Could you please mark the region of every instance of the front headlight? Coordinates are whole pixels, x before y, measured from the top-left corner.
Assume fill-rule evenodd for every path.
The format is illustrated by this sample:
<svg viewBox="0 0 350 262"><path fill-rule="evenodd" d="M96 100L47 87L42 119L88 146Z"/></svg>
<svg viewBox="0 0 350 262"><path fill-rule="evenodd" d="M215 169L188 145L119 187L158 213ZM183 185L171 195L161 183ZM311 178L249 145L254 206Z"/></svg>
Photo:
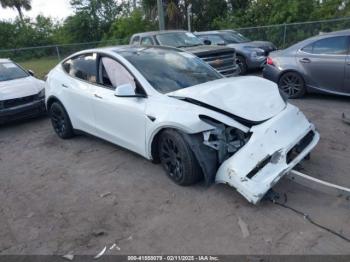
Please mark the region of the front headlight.
<svg viewBox="0 0 350 262"><path fill-rule="evenodd" d="M38 94L38 98L40 99L45 97L45 88L43 88Z"/></svg>
<svg viewBox="0 0 350 262"><path fill-rule="evenodd" d="M251 58L254 58L252 59L259 57L265 56L265 51L263 49L257 48L251 48Z"/></svg>

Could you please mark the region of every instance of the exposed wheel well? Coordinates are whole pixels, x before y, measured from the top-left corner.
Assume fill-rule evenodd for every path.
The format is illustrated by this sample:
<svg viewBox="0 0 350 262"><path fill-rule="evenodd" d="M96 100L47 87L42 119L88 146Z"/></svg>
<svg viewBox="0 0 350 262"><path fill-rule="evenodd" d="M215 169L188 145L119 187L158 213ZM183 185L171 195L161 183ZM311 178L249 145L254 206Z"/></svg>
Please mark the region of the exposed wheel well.
<svg viewBox="0 0 350 262"><path fill-rule="evenodd" d="M301 73L296 70L291 69L284 71L279 75L277 85L282 77L283 76L288 73L294 73L300 76L304 82L305 85L305 82L306 84L305 79Z"/></svg>
<svg viewBox="0 0 350 262"><path fill-rule="evenodd" d="M152 141L151 147L151 151L152 159L154 163L160 163L159 154L158 146L159 140L161 136L162 133L166 130L175 130L177 129L169 128L165 128L161 129L157 132Z"/></svg>
<svg viewBox="0 0 350 262"><path fill-rule="evenodd" d="M164 131L167 130L174 130L180 133L182 133L182 131L178 129L169 127L166 127L159 130L154 137L152 141L151 147L151 151L152 161L155 163L160 163L158 147L159 139Z"/></svg>
<svg viewBox="0 0 350 262"><path fill-rule="evenodd" d="M58 102L58 103L62 104L59 100L58 98L52 96L52 97L49 98L47 102L47 109L48 113L51 106L54 102Z"/></svg>

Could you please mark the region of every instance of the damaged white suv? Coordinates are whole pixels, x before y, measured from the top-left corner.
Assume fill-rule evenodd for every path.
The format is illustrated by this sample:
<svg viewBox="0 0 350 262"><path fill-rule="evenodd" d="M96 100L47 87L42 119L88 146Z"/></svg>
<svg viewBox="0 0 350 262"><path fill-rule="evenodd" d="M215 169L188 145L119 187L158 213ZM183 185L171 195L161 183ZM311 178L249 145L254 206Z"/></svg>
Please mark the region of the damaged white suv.
<svg viewBox="0 0 350 262"><path fill-rule="evenodd" d="M88 50L74 54L55 67L49 74L46 84L46 103L54 129L61 138L71 138L77 130L87 132L133 151L148 159L161 163L172 180L181 185L190 185L204 178L208 185L214 182L227 184L235 188L251 203L257 204L270 188L283 176L308 155L318 142L319 136L313 124L308 121L300 110L283 99L275 83L256 77L225 78L214 69L195 56L181 50L164 47L138 47L125 46L109 48Z"/></svg>

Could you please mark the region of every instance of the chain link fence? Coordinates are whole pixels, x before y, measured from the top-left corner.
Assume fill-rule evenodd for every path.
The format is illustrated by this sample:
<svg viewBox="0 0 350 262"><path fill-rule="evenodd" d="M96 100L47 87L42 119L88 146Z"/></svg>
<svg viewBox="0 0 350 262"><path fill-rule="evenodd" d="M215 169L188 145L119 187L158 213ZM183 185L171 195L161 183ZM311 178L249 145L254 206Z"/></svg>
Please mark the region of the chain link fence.
<svg viewBox="0 0 350 262"><path fill-rule="evenodd" d="M324 33L346 29L350 29L350 17L343 18L329 20L325 20L306 22L272 25L266 26L239 28L235 30L253 40L257 40L268 41L272 42L280 49L285 48L300 41L310 37Z"/></svg>
<svg viewBox="0 0 350 262"><path fill-rule="evenodd" d="M99 47L120 45L123 44L128 43L128 39L117 39L113 40L59 45L54 45L20 48L14 49L0 50L0 58L9 58L26 68L34 71L37 77L42 78L60 61L71 54L81 50ZM328 32L346 29L350 29L350 17L336 19L299 23L283 24L266 26L239 28L236 30L252 40L272 41L279 49L284 48L305 39L319 34L323 32Z"/></svg>
<svg viewBox="0 0 350 262"><path fill-rule="evenodd" d="M38 78L42 78L59 62L66 57L74 53L82 50L100 47L121 45L127 43L129 39L116 39L114 40L102 41L83 43L78 43L58 45L49 45L45 46L31 47L12 49L0 50L0 58L8 58L23 66L24 68L33 70Z"/></svg>

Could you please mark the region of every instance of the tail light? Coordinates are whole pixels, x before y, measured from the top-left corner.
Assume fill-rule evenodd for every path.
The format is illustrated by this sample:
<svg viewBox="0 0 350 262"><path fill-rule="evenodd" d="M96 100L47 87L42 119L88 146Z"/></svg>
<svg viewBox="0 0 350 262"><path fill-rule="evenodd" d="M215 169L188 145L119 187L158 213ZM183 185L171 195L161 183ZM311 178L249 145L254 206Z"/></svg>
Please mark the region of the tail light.
<svg viewBox="0 0 350 262"><path fill-rule="evenodd" d="M273 67L274 63L271 57L267 57L267 61L265 62L269 65L272 65Z"/></svg>

